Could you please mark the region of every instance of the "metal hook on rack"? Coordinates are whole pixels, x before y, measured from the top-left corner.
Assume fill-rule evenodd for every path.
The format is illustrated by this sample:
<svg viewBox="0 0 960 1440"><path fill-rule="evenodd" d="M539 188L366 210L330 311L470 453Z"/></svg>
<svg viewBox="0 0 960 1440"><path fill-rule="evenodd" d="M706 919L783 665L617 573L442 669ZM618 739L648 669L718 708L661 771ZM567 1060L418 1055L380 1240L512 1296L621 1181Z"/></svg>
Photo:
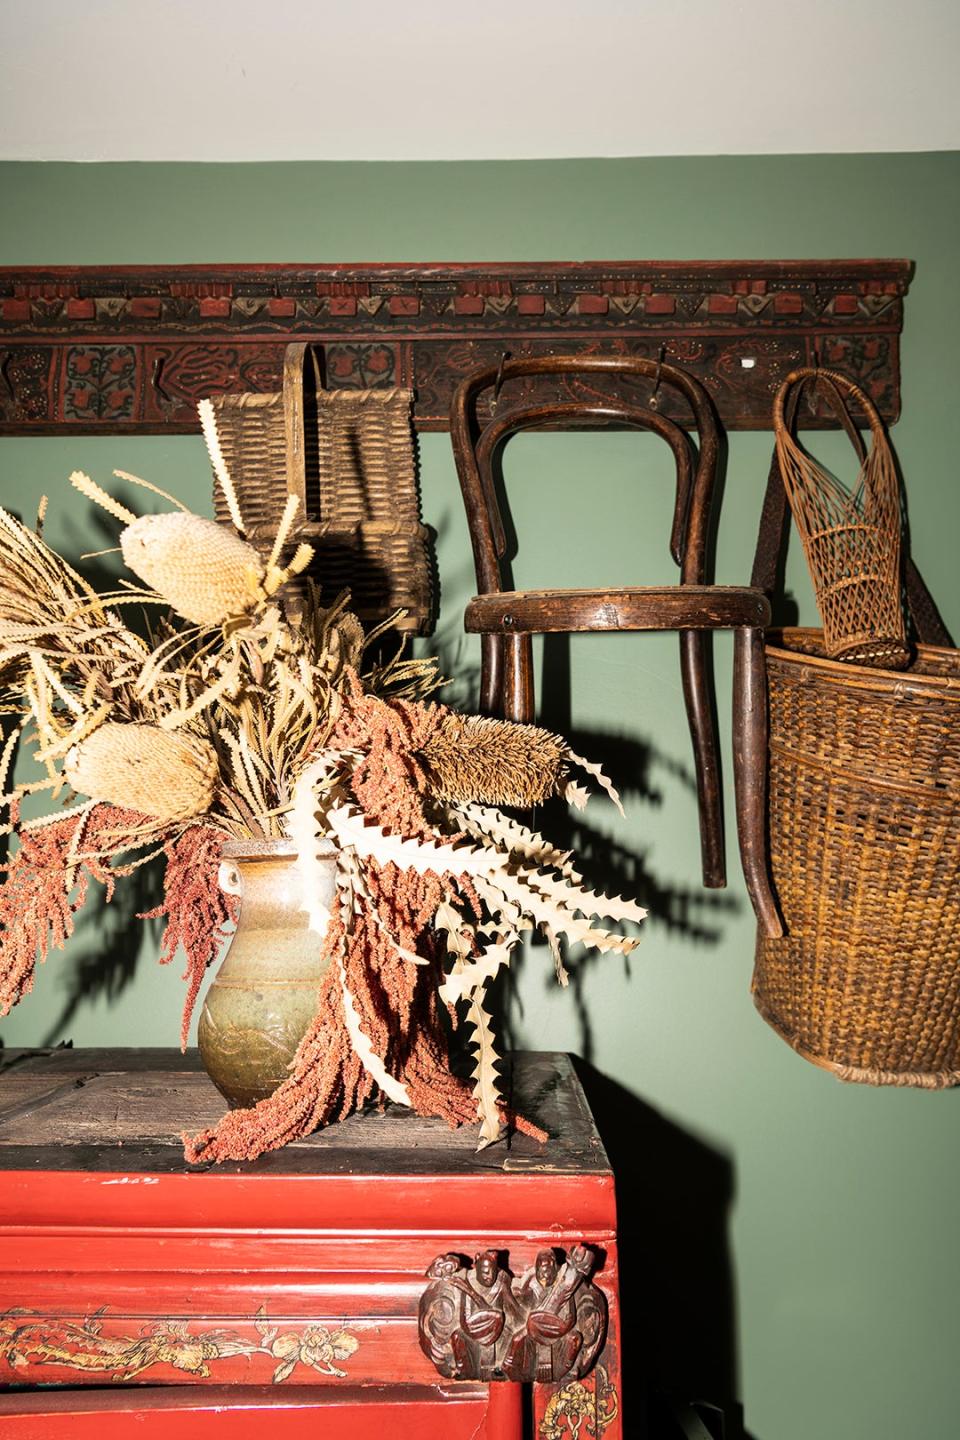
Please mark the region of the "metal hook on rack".
<svg viewBox="0 0 960 1440"><path fill-rule="evenodd" d="M12 357L12 352L9 350L5 350L0 359L0 378L6 391L10 401L16 401L16 393L8 372L8 368Z"/></svg>
<svg viewBox="0 0 960 1440"><path fill-rule="evenodd" d="M650 409L657 411L659 407L658 394L661 382L661 372L666 350L666 344L662 343L659 348L657 359L657 368L655 373L653 389L648 403Z"/></svg>
<svg viewBox="0 0 960 1440"><path fill-rule="evenodd" d="M501 355L494 385L491 403L491 414L496 411L503 379L503 372L505 363L510 357L510 351L504 350Z"/></svg>

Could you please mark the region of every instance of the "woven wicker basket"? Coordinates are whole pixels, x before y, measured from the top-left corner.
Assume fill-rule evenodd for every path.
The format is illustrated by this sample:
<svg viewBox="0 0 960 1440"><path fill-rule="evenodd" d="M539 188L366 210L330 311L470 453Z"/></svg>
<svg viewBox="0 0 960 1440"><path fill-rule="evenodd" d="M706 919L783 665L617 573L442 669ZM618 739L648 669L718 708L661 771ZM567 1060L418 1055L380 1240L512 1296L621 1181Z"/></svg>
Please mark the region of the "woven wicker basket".
<svg viewBox="0 0 960 1440"><path fill-rule="evenodd" d="M267 555L288 493L300 496L302 521L292 539L313 544L317 555L308 573L319 585L323 602L330 603L345 587L352 591L354 611L367 623L381 623L399 608L407 611L396 628L424 634L434 615L430 533L420 522L411 390L398 388L323 390L312 347L299 343L287 346L282 393L221 395L213 400L217 431L251 541ZM220 488L215 487L215 514L221 522L231 522ZM308 349L312 360L309 383L305 374Z"/></svg>
<svg viewBox="0 0 960 1440"><path fill-rule="evenodd" d="M769 827L772 874L788 933L784 939L758 938L752 993L762 1015L800 1054L849 1081L939 1088L960 1080L960 652L923 645L909 673L886 673L826 659L821 631L798 629L771 636L767 651L770 703Z"/></svg>
<svg viewBox="0 0 960 1440"><path fill-rule="evenodd" d="M874 404L850 379L835 371L806 368L793 371L781 385L774 402L776 454L785 489L803 545L823 623L827 655L863 665L899 670L909 662L901 594L900 542L901 518L898 475L883 425ZM797 399L806 384L827 399L842 420L856 448L860 464L857 486L849 492L799 445L793 433ZM852 400L866 414L871 432L871 447L868 455L847 408Z"/></svg>

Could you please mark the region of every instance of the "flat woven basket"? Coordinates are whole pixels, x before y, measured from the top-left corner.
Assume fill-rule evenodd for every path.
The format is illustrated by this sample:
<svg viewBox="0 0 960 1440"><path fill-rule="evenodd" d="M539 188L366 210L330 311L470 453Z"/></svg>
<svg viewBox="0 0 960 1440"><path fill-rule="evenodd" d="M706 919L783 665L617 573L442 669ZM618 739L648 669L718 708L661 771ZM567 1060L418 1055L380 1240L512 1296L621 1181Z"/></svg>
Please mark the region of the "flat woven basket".
<svg viewBox="0 0 960 1440"><path fill-rule="evenodd" d="M853 667L826 657L822 631L798 629L771 634L767 650L770 715L769 830L772 876L788 934L782 939L758 938L753 985L754 1002L766 1020L802 1055L849 1081L940 1088L960 1081L960 651L922 645L908 673Z"/></svg>
<svg viewBox="0 0 960 1440"><path fill-rule="evenodd" d="M353 611L367 624L382 623L400 608L406 612L395 628L422 634L430 628L434 612L430 533L420 520L411 390L402 388L324 390L320 384L316 358L310 346L297 343L286 348L282 393L221 395L212 400L219 439L251 540L264 555L269 553L288 492L300 496L300 521L290 541L311 543L317 553L307 574L319 585L322 602L330 604L343 589L351 590ZM227 525L231 519L219 486L214 487L215 515ZM305 366L309 349L313 365Z"/></svg>
<svg viewBox="0 0 960 1440"><path fill-rule="evenodd" d="M776 456L789 503L804 549L823 623L826 652L830 657L887 669L903 668L909 661L901 593L901 514L898 474L883 425L874 404L853 382L839 372L805 367L792 372L781 385L774 402ZM794 435L797 401L805 385L826 398L843 423L858 453L859 471L854 489L848 490L801 446ZM870 425L871 445L868 454L848 411L851 401L863 411Z"/></svg>

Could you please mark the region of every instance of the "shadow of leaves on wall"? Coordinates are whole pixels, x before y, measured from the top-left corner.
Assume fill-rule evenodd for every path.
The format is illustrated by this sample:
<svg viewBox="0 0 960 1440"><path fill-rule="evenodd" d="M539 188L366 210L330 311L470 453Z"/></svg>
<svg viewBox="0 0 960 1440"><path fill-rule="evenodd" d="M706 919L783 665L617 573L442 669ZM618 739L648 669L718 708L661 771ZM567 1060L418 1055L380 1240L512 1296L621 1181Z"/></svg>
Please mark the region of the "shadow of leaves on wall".
<svg viewBox="0 0 960 1440"><path fill-rule="evenodd" d="M162 901L163 861L155 861L119 880L112 900L107 904L99 887L91 885L92 893L78 919L77 928L70 946L69 961L61 968L59 1009L40 1044L48 1048L69 1037L69 1028L83 1007L92 1006L104 999L111 1006L134 981L147 925L157 935L159 922L138 920L139 915L154 908ZM54 953L44 968L48 971L58 962ZM127 1043L128 1037L118 1035L117 1043Z"/></svg>

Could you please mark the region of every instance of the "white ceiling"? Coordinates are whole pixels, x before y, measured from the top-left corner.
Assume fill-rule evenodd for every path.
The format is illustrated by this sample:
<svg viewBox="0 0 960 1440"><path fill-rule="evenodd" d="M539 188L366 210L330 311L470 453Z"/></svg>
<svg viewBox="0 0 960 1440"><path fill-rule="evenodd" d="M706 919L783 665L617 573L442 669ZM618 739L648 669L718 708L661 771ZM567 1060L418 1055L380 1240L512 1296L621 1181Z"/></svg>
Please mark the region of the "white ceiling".
<svg viewBox="0 0 960 1440"><path fill-rule="evenodd" d="M960 149L957 73L960 56L960 4L953 0L613 0L279 0L0 0L0 158L32 160L149 160L442 159Z"/></svg>

